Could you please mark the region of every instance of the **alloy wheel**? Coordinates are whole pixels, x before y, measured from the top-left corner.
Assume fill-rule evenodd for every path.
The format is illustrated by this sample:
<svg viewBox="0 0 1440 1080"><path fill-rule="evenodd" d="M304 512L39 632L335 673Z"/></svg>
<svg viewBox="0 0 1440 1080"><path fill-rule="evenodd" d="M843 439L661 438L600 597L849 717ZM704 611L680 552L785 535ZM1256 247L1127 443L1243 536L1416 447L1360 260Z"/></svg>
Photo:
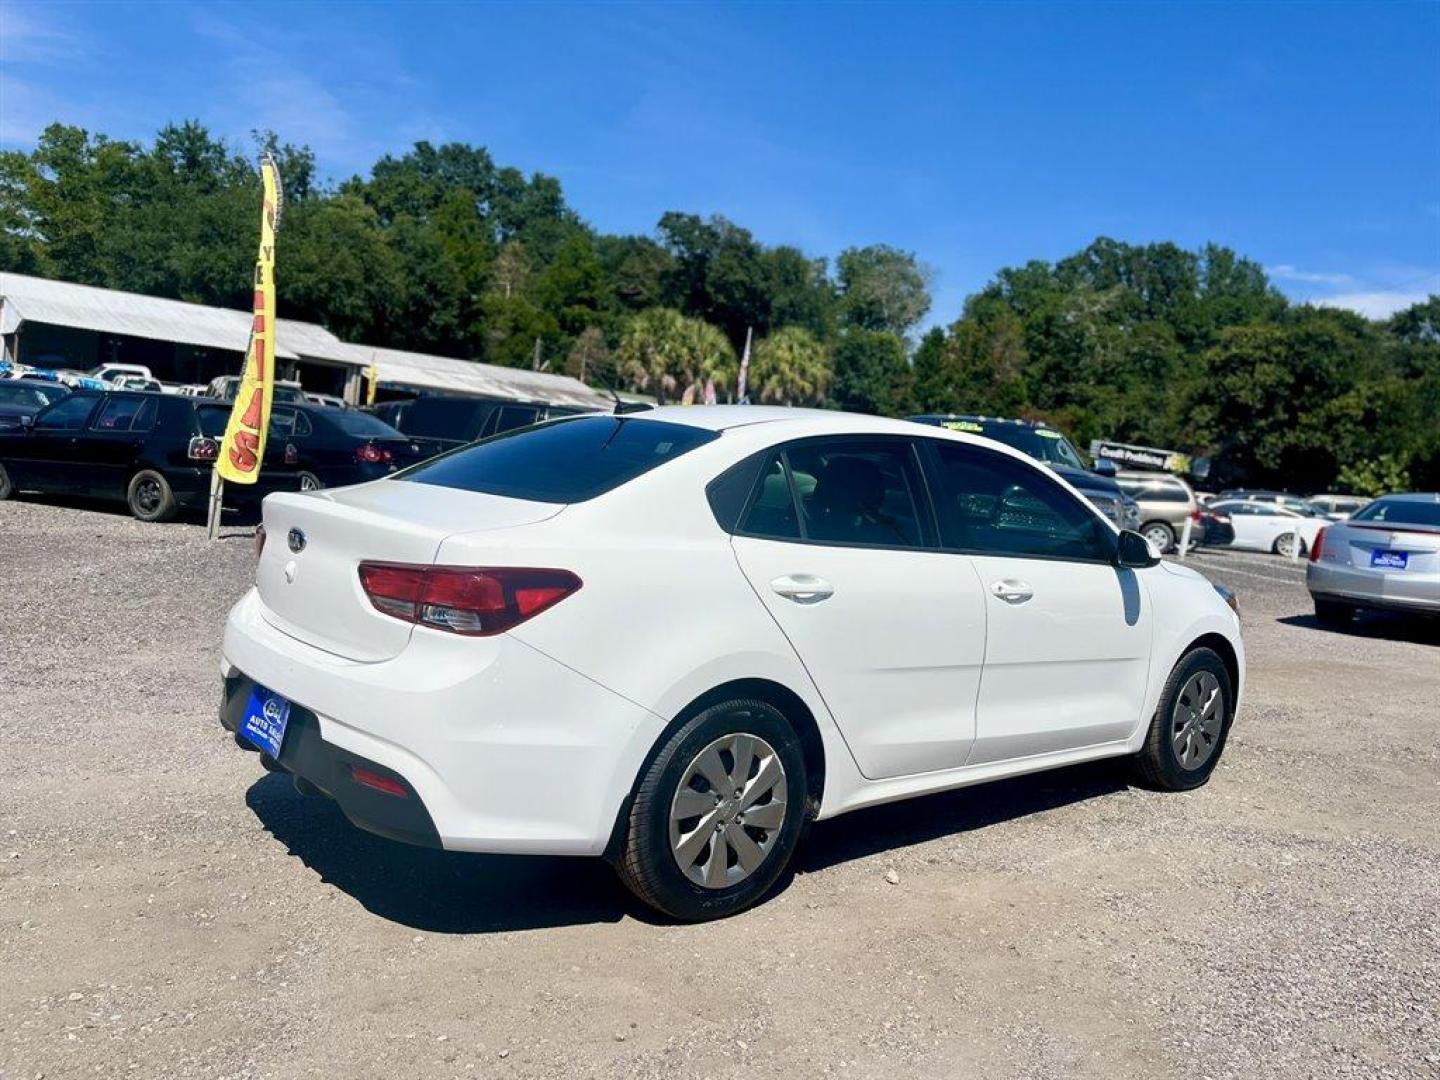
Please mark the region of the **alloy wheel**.
<svg viewBox="0 0 1440 1080"><path fill-rule="evenodd" d="M672 801L669 819L669 840L676 863L689 880L708 889L722 889L746 879L764 863L775 845L786 816L787 783L784 767L774 747L757 735L732 732L710 743L687 765Z"/></svg>
<svg viewBox="0 0 1440 1080"><path fill-rule="evenodd" d="M1171 533L1163 526L1153 526L1145 531L1144 535L1159 552L1164 553L1169 550L1171 543Z"/></svg>
<svg viewBox="0 0 1440 1080"><path fill-rule="evenodd" d="M135 496L136 505L143 514L150 515L157 512L162 502L162 494L159 482L155 479L147 478L137 485Z"/></svg>
<svg viewBox="0 0 1440 1080"><path fill-rule="evenodd" d="M1224 701L1218 678L1209 670L1201 670L1189 679L1177 697L1172 712L1172 745L1177 759L1183 769L1192 770L1199 768L1213 755L1218 745L1224 722Z"/></svg>

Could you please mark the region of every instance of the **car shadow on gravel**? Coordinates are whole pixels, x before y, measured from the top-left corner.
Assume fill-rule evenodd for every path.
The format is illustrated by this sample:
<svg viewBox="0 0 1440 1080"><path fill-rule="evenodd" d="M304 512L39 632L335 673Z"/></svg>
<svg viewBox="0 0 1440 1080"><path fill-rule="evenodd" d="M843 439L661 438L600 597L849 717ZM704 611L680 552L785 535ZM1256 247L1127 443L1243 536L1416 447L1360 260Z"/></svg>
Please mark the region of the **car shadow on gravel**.
<svg viewBox="0 0 1440 1080"><path fill-rule="evenodd" d="M24 492L11 496L15 501L122 517L131 517L130 511L123 501L78 496ZM222 527L243 526L252 526L260 521L258 506L240 506L225 506L222 520ZM181 509L177 513L174 522L202 525L206 523L206 514L204 510Z"/></svg>
<svg viewBox="0 0 1440 1080"><path fill-rule="evenodd" d="M1361 611L1348 626L1341 628L1324 626L1311 614L1296 615L1281 617L1276 620L1280 624L1313 630L1338 636L1367 639L1402 641L1415 644L1440 646L1440 619L1412 617L1384 612L1365 612Z"/></svg>
<svg viewBox="0 0 1440 1080"><path fill-rule="evenodd" d="M1127 762L1110 759L983 784L878 806L814 824L807 840L796 853L794 871L800 874L822 870L837 864L938 839L963 834L1127 789L1130 783Z"/></svg>
<svg viewBox="0 0 1440 1080"><path fill-rule="evenodd" d="M600 859L507 855L483 855L425 849L377 837L350 824L336 804L324 797L301 797L287 776L269 773L248 788L245 801L268 831L322 879L351 896L372 914L415 929L435 933L467 934L619 921L625 915L650 920L620 884L611 868Z"/></svg>

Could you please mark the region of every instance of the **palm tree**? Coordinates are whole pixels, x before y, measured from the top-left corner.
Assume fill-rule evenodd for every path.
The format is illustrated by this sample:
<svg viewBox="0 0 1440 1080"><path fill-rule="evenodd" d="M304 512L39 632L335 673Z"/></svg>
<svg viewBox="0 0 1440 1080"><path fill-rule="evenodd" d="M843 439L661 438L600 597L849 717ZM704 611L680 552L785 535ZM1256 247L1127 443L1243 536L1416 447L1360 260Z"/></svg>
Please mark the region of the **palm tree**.
<svg viewBox="0 0 1440 1080"><path fill-rule="evenodd" d="M654 394L659 403L678 399L690 387L700 388L708 377L724 385L734 376L735 362L733 350L723 332L702 320L686 317L674 309L651 308L633 317L623 335L616 356L621 376L635 389Z"/></svg>
<svg viewBox="0 0 1440 1080"><path fill-rule="evenodd" d="M753 399L763 404L816 405L823 403L832 373L826 349L809 331L801 327L791 326L776 331L760 341L755 347L748 379L748 385Z"/></svg>

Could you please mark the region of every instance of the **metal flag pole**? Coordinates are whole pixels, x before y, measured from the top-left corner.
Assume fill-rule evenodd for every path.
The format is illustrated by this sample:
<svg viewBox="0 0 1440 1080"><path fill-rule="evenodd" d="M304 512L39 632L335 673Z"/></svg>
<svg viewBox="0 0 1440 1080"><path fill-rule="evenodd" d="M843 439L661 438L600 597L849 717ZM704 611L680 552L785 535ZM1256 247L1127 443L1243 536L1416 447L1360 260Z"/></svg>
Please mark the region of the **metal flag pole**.
<svg viewBox="0 0 1440 1080"><path fill-rule="evenodd" d="M747 326L746 340L737 378L736 399L738 404L748 404L747 392L748 388L748 377L751 354L751 346L753 327Z"/></svg>
<svg viewBox="0 0 1440 1080"><path fill-rule="evenodd" d="M218 537L223 500L224 481L217 467L212 467L208 507L207 532L208 540L214 540Z"/></svg>

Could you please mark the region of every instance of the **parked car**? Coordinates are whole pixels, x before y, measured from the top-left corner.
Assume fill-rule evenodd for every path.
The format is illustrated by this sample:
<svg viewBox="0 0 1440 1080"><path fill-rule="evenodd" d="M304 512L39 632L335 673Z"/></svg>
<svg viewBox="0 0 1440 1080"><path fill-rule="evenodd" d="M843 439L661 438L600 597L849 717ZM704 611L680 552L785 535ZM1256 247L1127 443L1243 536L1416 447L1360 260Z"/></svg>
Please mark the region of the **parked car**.
<svg viewBox="0 0 1440 1080"><path fill-rule="evenodd" d="M305 395L306 401L311 404L341 409L350 408L343 398L333 395L317 393L306 391Z"/></svg>
<svg viewBox="0 0 1440 1080"><path fill-rule="evenodd" d="M119 389L126 388L118 384L123 377L137 377L148 381L155 379L151 369L144 365L121 363L104 363L90 370L89 375L102 382L108 384L108 388Z"/></svg>
<svg viewBox="0 0 1440 1080"><path fill-rule="evenodd" d="M1294 494L1264 489L1228 489L1220 493L1219 499L1228 501L1239 500L1276 504L1306 517L1328 518L1326 512L1309 500Z"/></svg>
<svg viewBox="0 0 1440 1080"><path fill-rule="evenodd" d="M1341 521L1346 520L1373 500L1368 497L1333 493L1311 495L1307 501L1332 520Z"/></svg>
<svg viewBox="0 0 1440 1080"><path fill-rule="evenodd" d="M1190 486L1182 478L1166 473L1138 471L1124 471L1117 474L1116 480L1122 490L1139 504L1141 522L1138 530L1163 555L1177 550L1186 518L1192 518L1192 529L1195 522L1193 516L1199 505Z"/></svg>
<svg viewBox="0 0 1440 1080"><path fill-rule="evenodd" d="M357 410L338 410L322 406L277 403L272 408L269 440L282 448L285 468L296 470L300 490L316 490L321 488L343 486L380 478L428 456L417 442L408 438L377 417Z"/></svg>
<svg viewBox="0 0 1440 1080"><path fill-rule="evenodd" d="M1319 622L1328 626L1346 626L1361 607L1440 617L1440 493L1387 494L1369 503L1345 522L1325 526L1314 540L1306 570L1306 581Z"/></svg>
<svg viewBox="0 0 1440 1080"><path fill-rule="evenodd" d="M1231 519L1235 536L1230 546L1240 549L1267 551L1289 557L1294 554L1294 544L1298 534L1300 542L1300 554L1305 554L1313 545L1315 537L1328 520L1316 514L1303 514L1289 508L1272 503L1234 499L1225 499L1214 503L1210 509L1228 514Z"/></svg>
<svg viewBox="0 0 1440 1080"><path fill-rule="evenodd" d="M1139 506L1120 489L1114 478L1117 471L1113 463L1102 459L1092 468L1087 468L1080 454L1062 432L1047 425L1023 420L949 414L923 414L909 417L911 421L995 439L1049 466L1095 505L1119 528L1136 528L1139 524Z"/></svg>
<svg viewBox="0 0 1440 1080"><path fill-rule="evenodd" d="M137 375L120 373L110 382L113 389L158 393L164 392L164 387L158 380Z"/></svg>
<svg viewBox="0 0 1440 1080"><path fill-rule="evenodd" d="M232 375L218 377L210 382L205 395L224 401L233 401L239 389L240 377ZM302 404L307 404L305 392L298 382L282 380L275 380L272 401Z"/></svg>
<svg viewBox="0 0 1440 1080"><path fill-rule="evenodd" d="M144 521L163 521L174 517L180 508L202 508L208 499L210 477L230 408L221 403L152 393L78 390L42 409L24 428L0 430L0 500L19 490L125 500L133 516ZM272 491L296 489L295 473L263 468L257 485L228 485L226 500L244 505Z"/></svg>
<svg viewBox="0 0 1440 1080"><path fill-rule="evenodd" d="M576 414L581 410L535 402L521 402L439 396L423 396L408 400L385 402L372 408L374 414L420 444L428 457L475 440L540 422L545 419Z"/></svg>
<svg viewBox="0 0 1440 1080"><path fill-rule="evenodd" d="M1235 538L1235 533L1232 520L1228 514L1209 505L1202 505L1197 506L1193 519L1198 527L1194 539L1195 543L1206 546L1226 546L1232 544Z"/></svg>
<svg viewBox="0 0 1440 1080"><path fill-rule="evenodd" d="M68 394L69 390L61 384L42 380L24 379L7 379L0 382L0 429L22 427L25 419L34 417L39 411Z"/></svg>
<svg viewBox="0 0 1440 1080"><path fill-rule="evenodd" d="M83 372L72 369L56 369L53 373L54 377L60 382L73 390L81 389L94 390L103 390L108 388L106 383Z"/></svg>
<svg viewBox="0 0 1440 1080"><path fill-rule="evenodd" d="M1160 562L1139 534L1121 531L1029 457L985 439L893 420L808 410L722 406L660 408L638 415L586 415L514 430L359 488L267 498L255 586L231 611L224 634L222 723L306 792L330 795L354 824L395 839L451 850L608 856L640 899L677 919L720 918L761 899L789 863L804 822L874 804L1101 757L1130 757L1148 785L1178 791L1204 784L1220 755L1244 685L1244 655L1237 616L1225 597L1194 570Z"/></svg>

